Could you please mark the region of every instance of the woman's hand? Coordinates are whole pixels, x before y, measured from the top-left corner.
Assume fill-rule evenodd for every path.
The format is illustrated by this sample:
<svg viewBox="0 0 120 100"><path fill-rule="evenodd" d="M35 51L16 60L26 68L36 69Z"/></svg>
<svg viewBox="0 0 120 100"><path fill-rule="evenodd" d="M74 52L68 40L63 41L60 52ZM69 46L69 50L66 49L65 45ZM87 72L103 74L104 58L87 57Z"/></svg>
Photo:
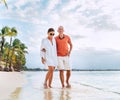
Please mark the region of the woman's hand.
<svg viewBox="0 0 120 100"><path fill-rule="evenodd" d="M46 61L42 56L41 60L44 65Z"/></svg>
<svg viewBox="0 0 120 100"><path fill-rule="evenodd" d="M45 52L46 52L46 49L44 48L40 51Z"/></svg>

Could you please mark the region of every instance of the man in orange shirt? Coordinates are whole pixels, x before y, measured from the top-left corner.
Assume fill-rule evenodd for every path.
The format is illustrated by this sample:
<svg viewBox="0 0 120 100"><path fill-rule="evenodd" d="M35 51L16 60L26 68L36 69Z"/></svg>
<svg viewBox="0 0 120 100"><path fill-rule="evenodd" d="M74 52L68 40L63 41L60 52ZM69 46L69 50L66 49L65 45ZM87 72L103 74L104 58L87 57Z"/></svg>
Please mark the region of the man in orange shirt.
<svg viewBox="0 0 120 100"><path fill-rule="evenodd" d="M72 86L70 85L69 81L71 74L71 68L69 58L72 48L72 44L71 40L69 36L64 34L64 27L63 26L59 26L58 29L58 34L59 32L58 36L55 37L56 41L57 49L58 63L58 67L60 74L60 78L62 86L63 89L65 86L64 83L64 70L66 70L66 82L67 86L66 87L69 88Z"/></svg>

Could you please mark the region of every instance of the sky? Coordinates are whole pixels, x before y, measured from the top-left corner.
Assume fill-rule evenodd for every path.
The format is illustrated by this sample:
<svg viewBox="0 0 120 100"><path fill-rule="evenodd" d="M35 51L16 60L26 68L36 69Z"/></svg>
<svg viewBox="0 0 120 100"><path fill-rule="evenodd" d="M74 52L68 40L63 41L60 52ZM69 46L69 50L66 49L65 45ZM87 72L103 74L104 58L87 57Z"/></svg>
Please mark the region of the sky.
<svg viewBox="0 0 120 100"><path fill-rule="evenodd" d="M120 45L119 47L120 41L120 1L118 0L46 0L11 0L7 0L8 8L7 10L2 2L1 4L0 2L0 29L5 26L14 27L18 30L18 34L17 38L18 38L24 43L25 43L28 48L28 52L30 53L26 55L26 57L27 61L26 66L30 68L44 68L44 67L41 62L40 55L40 47L42 38L46 37L48 28L52 27L56 30L55 33L57 36L57 29L60 25L64 26L65 32L65 34L69 35L71 38L73 45L73 49L71 55L71 63L73 68L86 69L120 69Z"/></svg>

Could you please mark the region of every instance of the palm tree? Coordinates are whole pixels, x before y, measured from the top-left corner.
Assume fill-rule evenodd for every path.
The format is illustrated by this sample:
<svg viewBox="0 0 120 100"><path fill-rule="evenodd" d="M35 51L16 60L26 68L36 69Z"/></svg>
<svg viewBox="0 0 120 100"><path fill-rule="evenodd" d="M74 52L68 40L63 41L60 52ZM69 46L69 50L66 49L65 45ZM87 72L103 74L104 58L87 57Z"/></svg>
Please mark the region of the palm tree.
<svg viewBox="0 0 120 100"><path fill-rule="evenodd" d="M27 48L25 44L23 43L21 43L20 47L23 54L29 53L26 51Z"/></svg>
<svg viewBox="0 0 120 100"><path fill-rule="evenodd" d="M7 58L8 51L10 44L9 46L9 42L5 42L5 43L2 56L2 60L5 62Z"/></svg>
<svg viewBox="0 0 120 100"><path fill-rule="evenodd" d="M5 42L3 52L2 57L2 61L6 62L7 60L7 56L9 49L10 46L8 42ZM5 66L4 71L9 71L8 67L6 67Z"/></svg>
<svg viewBox="0 0 120 100"><path fill-rule="evenodd" d="M22 68L25 64L26 62L25 54L29 52L26 51L27 47L24 45L26 44L21 43L20 46L20 50L19 48L17 59L16 58L18 69Z"/></svg>
<svg viewBox="0 0 120 100"><path fill-rule="evenodd" d="M17 36L17 31L15 27L11 28L10 30L6 35L10 37L10 46L12 42L12 37L15 36Z"/></svg>
<svg viewBox="0 0 120 100"><path fill-rule="evenodd" d="M9 64L9 68L11 68L11 65L14 63L12 63L14 58L15 61L16 55L15 54L19 51L20 41L19 39L15 39L12 44L11 51L12 49L12 52L10 58Z"/></svg>
<svg viewBox="0 0 120 100"><path fill-rule="evenodd" d="M0 49L1 53L3 53L3 49L5 42L5 35L6 37L8 32L9 33L10 32L10 28L6 26L2 28L1 31L0 36L1 38L0 45L1 43L0 47L1 51Z"/></svg>
<svg viewBox="0 0 120 100"><path fill-rule="evenodd" d="M15 66L19 69L23 68L24 64L25 66L26 61L25 54L29 52L26 51L27 48L26 45L19 40L20 39L14 39L13 41L13 36L16 36L17 35L17 31L15 27L11 28L7 26L6 26L2 28L0 34L0 53L2 54L0 58L0 62L1 60L6 63L4 70L7 71L8 71L14 66ZM10 41L8 42L5 41L5 37L8 36L10 37Z"/></svg>
<svg viewBox="0 0 120 100"><path fill-rule="evenodd" d="M5 37L8 32L9 32L9 28L6 26L2 28L0 34L0 39L1 37L0 44L0 64L2 59L2 57L4 52L3 48L4 50L5 41Z"/></svg>
<svg viewBox="0 0 120 100"><path fill-rule="evenodd" d="M8 65L10 54L11 47L12 41L12 37L17 35L17 31L15 27L11 28L10 30L6 35L10 37L10 46L9 46L7 58L6 63L6 67L8 67ZM10 67L10 69L11 69L11 68Z"/></svg>
<svg viewBox="0 0 120 100"><path fill-rule="evenodd" d="M20 43L22 42L18 39L15 39L12 44L12 50L11 48L12 52L10 58L9 68L11 68L11 64L12 65L16 66L17 69L21 69L22 66L25 65L26 61L25 57L25 53L29 53L25 50L28 48L24 45L26 44ZM16 62L15 60L16 58ZM13 63L14 61L14 65Z"/></svg>

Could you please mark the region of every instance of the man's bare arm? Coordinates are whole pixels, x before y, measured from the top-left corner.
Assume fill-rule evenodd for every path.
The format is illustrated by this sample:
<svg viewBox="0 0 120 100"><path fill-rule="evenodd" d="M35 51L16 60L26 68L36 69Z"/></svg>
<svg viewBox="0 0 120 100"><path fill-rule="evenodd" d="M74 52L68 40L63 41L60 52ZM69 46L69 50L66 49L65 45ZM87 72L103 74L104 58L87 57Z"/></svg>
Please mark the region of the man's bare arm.
<svg viewBox="0 0 120 100"><path fill-rule="evenodd" d="M73 46L71 41L69 42L70 48L69 52L68 56L69 56L72 50Z"/></svg>

